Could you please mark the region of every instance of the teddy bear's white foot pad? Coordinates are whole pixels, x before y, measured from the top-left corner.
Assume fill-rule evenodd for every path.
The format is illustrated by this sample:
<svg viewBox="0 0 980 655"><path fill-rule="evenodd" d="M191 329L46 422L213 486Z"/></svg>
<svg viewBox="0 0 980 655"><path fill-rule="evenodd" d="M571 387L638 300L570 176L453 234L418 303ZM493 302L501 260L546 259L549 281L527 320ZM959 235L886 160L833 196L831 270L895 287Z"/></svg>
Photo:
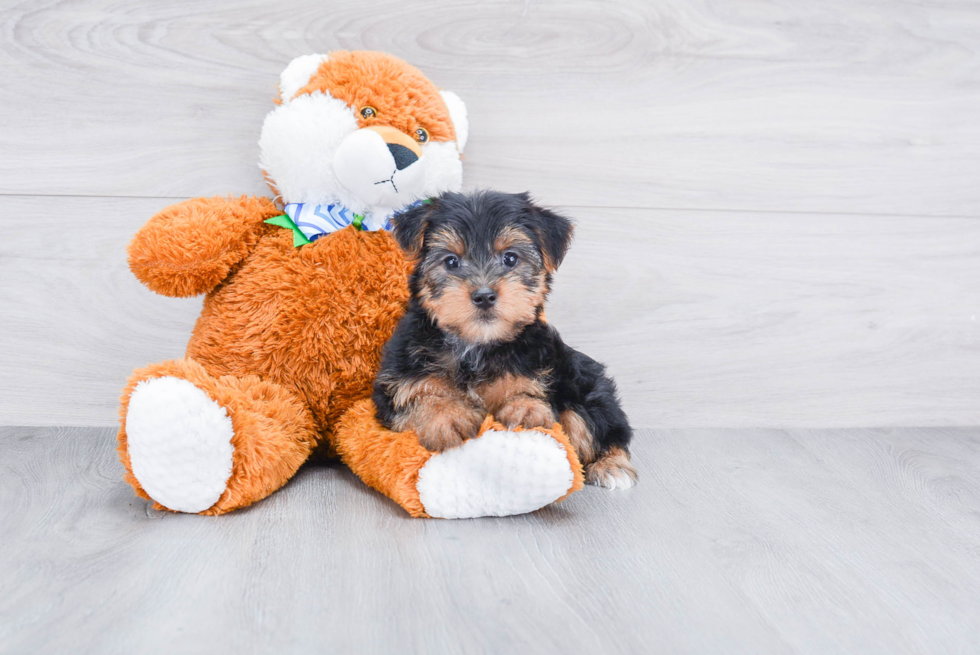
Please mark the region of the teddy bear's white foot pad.
<svg viewBox="0 0 980 655"><path fill-rule="evenodd" d="M532 429L519 432L488 430L478 438L469 440L459 447L432 456L419 472L417 488L426 513L435 518L472 518L486 516L506 516L526 513L543 507L563 497L573 485L574 475L565 447L549 435Z"/></svg>
<svg viewBox="0 0 980 655"><path fill-rule="evenodd" d="M141 486L152 499L171 510L194 513L208 509L221 497L231 473L233 448L231 441L234 434L231 420L225 409L192 383L176 377L159 377L139 382L130 398L125 425L132 471Z"/></svg>

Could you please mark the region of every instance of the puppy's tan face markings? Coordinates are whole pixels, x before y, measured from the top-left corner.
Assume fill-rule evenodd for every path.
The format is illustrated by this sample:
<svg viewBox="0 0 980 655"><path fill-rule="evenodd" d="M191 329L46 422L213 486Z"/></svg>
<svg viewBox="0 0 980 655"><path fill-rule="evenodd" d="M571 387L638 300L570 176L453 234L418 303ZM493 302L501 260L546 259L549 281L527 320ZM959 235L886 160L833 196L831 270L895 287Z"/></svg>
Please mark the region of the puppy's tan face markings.
<svg viewBox="0 0 980 655"><path fill-rule="evenodd" d="M437 229L427 237L430 249L443 251L444 254L453 254L461 258L465 256L466 252L466 244L463 238L453 229L446 227L442 227Z"/></svg>
<svg viewBox="0 0 980 655"><path fill-rule="evenodd" d="M523 231L515 227L506 227L498 234L494 243L494 251L498 253L502 253L510 249L534 249L534 244L530 237Z"/></svg>
<svg viewBox="0 0 980 655"><path fill-rule="evenodd" d="M549 290L543 258L533 238L518 227L506 226L487 243L470 243L451 227L441 227L425 236L427 255L423 262L419 298L422 305L441 329L453 333L465 341L478 344L511 340L540 313ZM492 307L482 309L473 302L473 293L481 289L490 289L497 297Z"/></svg>

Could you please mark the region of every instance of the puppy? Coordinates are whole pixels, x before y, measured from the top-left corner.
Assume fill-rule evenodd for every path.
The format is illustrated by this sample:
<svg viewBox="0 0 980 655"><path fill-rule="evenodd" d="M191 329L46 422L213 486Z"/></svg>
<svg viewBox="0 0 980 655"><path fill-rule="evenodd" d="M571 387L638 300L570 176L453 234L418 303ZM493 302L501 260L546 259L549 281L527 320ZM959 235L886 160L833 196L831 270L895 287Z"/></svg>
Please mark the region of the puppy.
<svg viewBox="0 0 980 655"><path fill-rule="evenodd" d="M632 430L617 398L616 387L601 364L563 343L557 331L543 320L543 308L552 276L564 257L574 228L568 219L534 205L527 194L515 195L487 191L469 195L449 193L392 218L394 238L417 263L410 280L411 296L406 313L385 348L373 395L379 421L392 430L415 430L421 444L431 451L443 451L474 437L488 412L507 427L549 427L559 421L585 467L587 482L611 488L630 488L638 477L630 462L629 446Z"/></svg>

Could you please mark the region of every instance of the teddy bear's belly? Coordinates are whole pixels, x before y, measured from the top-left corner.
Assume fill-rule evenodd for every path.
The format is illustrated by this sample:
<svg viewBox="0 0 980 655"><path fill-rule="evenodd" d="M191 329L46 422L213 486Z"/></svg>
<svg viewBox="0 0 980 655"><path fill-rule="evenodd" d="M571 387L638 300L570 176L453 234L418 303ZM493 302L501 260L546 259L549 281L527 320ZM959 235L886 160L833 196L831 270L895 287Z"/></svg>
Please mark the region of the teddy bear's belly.
<svg viewBox="0 0 980 655"><path fill-rule="evenodd" d="M329 432L335 419L355 401L370 395L382 348L402 315L408 295L407 277L411 267L388 232L358 232L350 227L297 249L292 246L290 231L278 229L269 231L241 267L207 297L186 353L215 375L256 375L289 388L308 404L322 432Z"/></svg>

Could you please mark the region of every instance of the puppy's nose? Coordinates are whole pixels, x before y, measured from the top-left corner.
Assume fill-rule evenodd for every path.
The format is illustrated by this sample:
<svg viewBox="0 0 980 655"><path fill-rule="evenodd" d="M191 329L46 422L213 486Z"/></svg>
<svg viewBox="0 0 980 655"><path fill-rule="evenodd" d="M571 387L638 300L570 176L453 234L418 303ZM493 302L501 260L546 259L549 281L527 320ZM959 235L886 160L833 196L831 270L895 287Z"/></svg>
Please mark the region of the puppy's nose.
<svg viewBox="0 0 980 655"><path fill-rule="evenodd" d="M388 142L387 146L395 162L396 168L400 170L404 169L418 160L418 156L408 148L402 145Z"/></svg>
<svg viewBox="0 0 980 655"><path fill-rule="evenodd" d="M471 295L472 302L480 309L488 309L495 304L497 297L496 293L491 289L487 287L483 287L473 292Z"/></svg>

